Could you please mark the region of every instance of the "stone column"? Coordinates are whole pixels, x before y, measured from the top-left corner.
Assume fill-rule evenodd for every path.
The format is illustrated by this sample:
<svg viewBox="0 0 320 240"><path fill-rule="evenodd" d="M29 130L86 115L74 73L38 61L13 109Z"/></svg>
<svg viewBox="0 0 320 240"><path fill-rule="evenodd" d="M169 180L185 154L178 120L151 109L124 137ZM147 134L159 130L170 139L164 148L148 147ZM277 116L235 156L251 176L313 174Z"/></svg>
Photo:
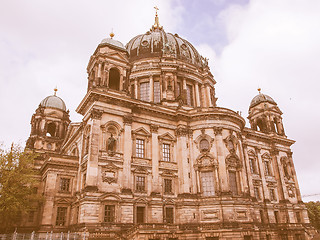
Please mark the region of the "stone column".
<svg viewBox="0 0 320 240"><path fill-rule="evenodd" d="M219 188L221 192L228 192L229 190L227 175L228 175L227 172L225 158L226 157L224 153L224 143L222 137L222 133L223 129L220 127L214 127L215 139L217 151L218 164L219 168L218 170L219 174L220 186Z"/></svg>
<svg viewBox="0 0 320 240"><path fill-rule="evenodd" d="M101 69L102 65L100 61L99 60L98 69L97 77L98 77L97 85L100 85L101 83Z"/></svg>
<svg viewBox="0 0 320 240"><path fill-rule="evenodd" d="M97 109L92 109L90 119L91 117L91 128L89 144L88 153L87 171L86 178L86 187L96 191L98 187L98 164L99 146L100 124L100 122L103 112Z"/></svg>
<svg viewBox="0 0 320 240"><path fill-rule="evenodd" d="M242 144L244 155L245 166L246 168L248 182L249 192L251 197L255 197L254 190L253 182L252 177L252 175L250 167L249 158L248 153L247 144Z"/></svg>
<svg viewBox="0 0 320 240"><path fill-rule="evenodd" d="M123 82L124 76L123 75L123 71L121 71L120 76L119 90L122 91L123 89Z"/></svg>
<svg viewBox="0 0 320 240"><path fill-rule="evenodd" d="M240 183L242 187L242 191L246 193L249 193L249 185L247 176L250 174L247 174L248 161L246 161L246 159L244 155L244 153L242 141L242 137L240 132L237 132L237 136L239 140L239 145L238 143L239 149L239 153L240 161L245 163L241 170L241 183Z"/></svg>
<svg viewBox="0 0 320 240"><path fill-rule="evenodd" d="M151 140L152 138L152 157L151 155L152 163L152 189L151 191L155 193L160 193L161 191L159 183L159 150L158 131L159 126L155 125L151 125L150 128L152 135Z"/></svg>
<svg viewBox="0 0 320 240"><path fill-rule="evenodd" d="M134 80L134 98L138 99L138 80L136 77Z"/></svg>
<svg viewBox="0 0 320 240"><path fill-rule="evenodd" d="M184 76L182 84L182 88L181 92L182 98L185 104L187 103L187 88L186 79Z"/></svg>
<svg viewBox="0 0 320 240"><path fill-rule="evenodd" d="M264 164L262 160L261 155L260 149L256 148L255 151L256 149L258 163L258 167L261 175L262 185L262 190L264 199L269 199L270 201L269 191L267 187L266 179L265 174Z"/></svg>
<svg viewBox="0 0 320 240"><path fill-rule="evenodd" d="M293 154L291 151L287 153L287 155L289 159L291 166L290 166L292 173L294 179L295 185L296 190L297 198L298 201L302 201L302 199L299 186L298 183L298 181L295 169L293 162L292 155Z"/></svg>
<svg viewBox="0 0 320 240"><path fill-rule="evenodd" d="M202 107L208 107L207 100L205 96L206 96L205 91L205 86L203 83L201 86L201 95L203 100L202 103Z"/></svg>
<svg viewBox="0 0 320 240"><path fill-rule="evenodd" d="M281 199L278 200L281 200L283 199L286 200L288 199L288 193L286 185L284 176L284 172L282 170L282 166L280 162L279 151L275 149L274 148L271 152L273 164L275 169L274 174L278 183L279 195L279 199L281 194Z"/></svg>
<svg viewBox="0 0 320 240"><path fill-rule="evenodd" d="M132 148L132 144L133 146L132 139L132 126L131 128L132 121L132 117L130 116L125 116L123 120L124 122L124 137L123 150L124 148L123 157L123 161L124 159L123 166L123 175L124 179L123 180L123 189L132 189L131 178L131 166Z"/></svg>
<svg viewBox="0 0 320 240"><path fill-rule="evenodd" d="M179 156L177 160L178 166L178 177L179 193L189 193L189 185L188 170L189 170L187 157L188 159L187 150L187 129L183 127L179 127L176 129L177 141L177 156Z"/></svg>
<svg viewBox="0 0 320 240"><path fill-rule="evenodd" d="M199 91L199 87L198 82L195 82L195 93L196 103L196 107L200 107L200 100Z"/></svg>
<svg viewBox="0 0 320 240"><path fill-rule="evenodd" d="M154 84L153 77L151 74L149 77L149 101L152 102L154 101Z"/></svg>
<svg viewBox="0 0 320 240"><path fill-rule="evenodd" d="M55 219L52 219L53 215L54 207L54 196L56 191L57 175L58 174L52 173L48 173L47 176L44 188L44 192L45 200L43 206L43 213L41 221L41 225L52 225L56 224L54 222Z"/></svg>
<svg viewBox="0 0 320 240"><path fill-rule="evenodd" d="M210 91L210 87L208 84L206 87L206 96L208 105L206 106L211 107L213 106L212 103L210 95L211 95Z"/></svg>

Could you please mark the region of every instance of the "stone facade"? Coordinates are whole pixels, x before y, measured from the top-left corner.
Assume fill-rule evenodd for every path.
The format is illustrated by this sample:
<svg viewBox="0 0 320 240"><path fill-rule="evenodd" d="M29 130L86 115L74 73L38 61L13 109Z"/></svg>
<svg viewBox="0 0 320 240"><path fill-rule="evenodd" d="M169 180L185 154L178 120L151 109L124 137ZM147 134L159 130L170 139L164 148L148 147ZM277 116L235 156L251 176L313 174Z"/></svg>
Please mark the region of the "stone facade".
<svg viewBox="0 0 320 240"><path fill-rule="evenodd" d="M38 232L89 231L89 238L112 239L261 239L311 239L312 231L305 206L302 201L292 158L291 145L295 142L286 137L281 117L282 113L273 99L261 92L252 100L249 111L250 128L245 127L245 119L234 111L216 106L215 81L209 69L207 59L201 57L191 44L177 35L166 33L159 24L156 16L156 22L147 33L133 38L125 47L112 37L103 40L91 57L88 66L88 90L76 111L84 116L81 123L70 123L68 112L55 94L42 102L31 119L32 129L27 146L41 154L36 163L39 173L39 192L45 196L44 203L31 220L25 222L25 227L37 227Z"/></svg>

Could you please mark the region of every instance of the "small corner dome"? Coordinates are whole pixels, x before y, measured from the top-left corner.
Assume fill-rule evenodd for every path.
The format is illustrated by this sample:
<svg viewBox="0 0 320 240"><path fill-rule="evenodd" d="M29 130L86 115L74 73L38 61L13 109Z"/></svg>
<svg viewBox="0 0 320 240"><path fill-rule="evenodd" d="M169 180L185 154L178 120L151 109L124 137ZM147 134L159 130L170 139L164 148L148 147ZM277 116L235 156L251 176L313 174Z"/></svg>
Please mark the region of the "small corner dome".
<svg viewBox="0 0 320 240"><path fill-rule="evenodd" d="M112 38L106 38L102 40L100 44L101 45L108 45L112 47L114 47L121 50L126 51L126 49L124 45L119 41Z"/></svg>
<svg viewBox="0 0 320 240"><path fill-rule="evenodd" d="M250 104L250 107L248 108L251 108L259 104L260 103L264 102L268 102L276 105L276 102L269 96L265 94L259 93L258 95L253 98Z"/></svg>
<svg viewBox="0 0 320 240"><path fill-rule="evenodd" d="M40 106L45 107L47 107L59 109L63 111L66 111L66 106L64 102L60 97L53 95L47 97L40 102Z"/></svg>

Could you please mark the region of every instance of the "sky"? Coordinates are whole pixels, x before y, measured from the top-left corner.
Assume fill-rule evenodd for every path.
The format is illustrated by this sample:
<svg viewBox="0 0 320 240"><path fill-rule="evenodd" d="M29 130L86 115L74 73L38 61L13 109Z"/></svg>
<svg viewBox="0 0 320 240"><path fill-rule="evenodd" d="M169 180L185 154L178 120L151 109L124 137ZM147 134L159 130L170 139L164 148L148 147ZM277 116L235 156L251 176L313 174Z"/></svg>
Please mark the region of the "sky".
<svg viewBox="0 0 320 240"><path fill-rule="evenodd" d="M154 21L154 6L158 6L160 22L166 32L177 33L194 45L202 56L209 58L209 65L216 81L216 94L218 106L240 111L247 121L249 103L257 93L257 88L274 99L283 113L283 119L286 135L297 142L292 147L295 166L302 195L319 194L315 196L303 197L304 201L320 200L320 160L318 152L320 128L319 94L320 58L320 1L316 0L139 0L93 0L89 1L79 0L27 0L0 0L0 139L7 147L13 142L24 145L30 133L30 119L42 99L53 94L53 88L58 87L58 95L66 102L72 121L81 121L82 117L74 111L86 93L87 85L86 67L91 56L102 39L107 37L112 30L115 34L114 38L125 44L132 38L149 30Z"/></svg>

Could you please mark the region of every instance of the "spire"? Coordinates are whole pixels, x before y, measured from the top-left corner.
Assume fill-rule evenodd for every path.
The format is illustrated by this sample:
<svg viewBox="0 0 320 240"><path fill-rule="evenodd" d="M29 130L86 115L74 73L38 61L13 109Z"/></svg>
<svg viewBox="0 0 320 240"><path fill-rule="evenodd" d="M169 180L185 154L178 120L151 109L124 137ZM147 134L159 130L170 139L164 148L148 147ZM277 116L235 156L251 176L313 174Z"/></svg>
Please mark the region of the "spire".
<svg viewBox="0 0 320 240"><path fill-rule="evenodd" d="M115 35L113 31L113 27L112 30L110 34L109 35L111 38L112 39Z"/></svg>
<svg viewBox="0 0 320 240"><path fill-rule="evenodd" d="M256 90L258 90L259 94L261 94L261 88L260 87Z"/></svg>
<svg viewBox="0 0 320 240"><path fill-rule="evenodd" d="M155 21L154 25L152 27L153 31L155 29L160 29L161 31L162 27L159 23L159 19L157 11L160 9L156 6L153 8L156 10Z"/></svg>

